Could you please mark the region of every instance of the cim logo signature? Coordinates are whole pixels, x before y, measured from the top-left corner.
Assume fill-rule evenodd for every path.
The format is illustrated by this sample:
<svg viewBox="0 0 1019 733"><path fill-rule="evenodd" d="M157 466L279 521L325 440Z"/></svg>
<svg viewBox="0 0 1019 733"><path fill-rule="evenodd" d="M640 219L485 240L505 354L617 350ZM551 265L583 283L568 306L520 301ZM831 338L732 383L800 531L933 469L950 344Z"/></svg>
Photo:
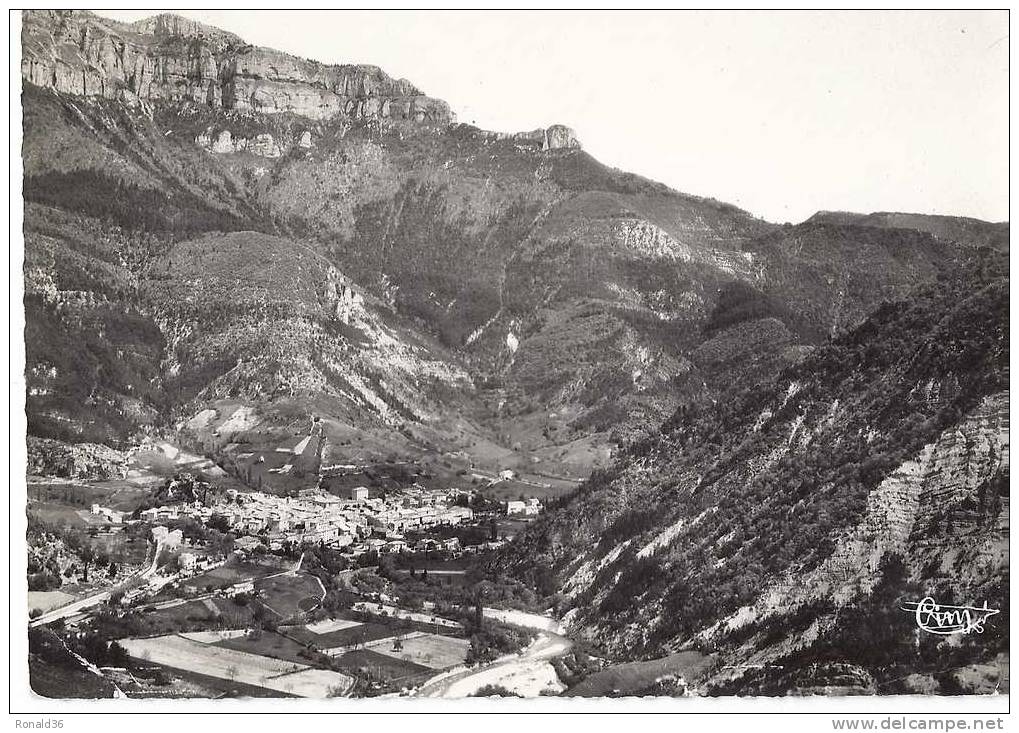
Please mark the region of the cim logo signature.
<svg viewBox="0 0 1019 733"><path fill-rule="evenodd" d="M939 604L931 597L925 597L920 602L907 601L899 608L915 615L916 623L919 628L932 634L945 635L980 633L984 632L984 624L992 616L998 614L999 610L989 608L985 600L982 607L962 606Z"/></svg>

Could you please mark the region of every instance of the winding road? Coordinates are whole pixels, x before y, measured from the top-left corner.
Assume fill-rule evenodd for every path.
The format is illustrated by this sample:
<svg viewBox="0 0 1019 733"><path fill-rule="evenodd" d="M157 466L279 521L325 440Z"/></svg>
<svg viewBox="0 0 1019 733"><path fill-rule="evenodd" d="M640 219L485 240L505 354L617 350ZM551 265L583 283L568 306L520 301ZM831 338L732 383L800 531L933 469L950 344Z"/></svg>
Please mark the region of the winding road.
<svg viewBox="0 0 1019 733"><path fill-rule="evenodd" d="M140 580L145 581L154 574L158 567L158 561L162 547L157 542L150 565L139 573L130 576L114 587L99 592L45 613L34 619L30 620L29 627L33 628L75 615L83 611L109 601L116 590L124 590L130 585Z"/></svg>

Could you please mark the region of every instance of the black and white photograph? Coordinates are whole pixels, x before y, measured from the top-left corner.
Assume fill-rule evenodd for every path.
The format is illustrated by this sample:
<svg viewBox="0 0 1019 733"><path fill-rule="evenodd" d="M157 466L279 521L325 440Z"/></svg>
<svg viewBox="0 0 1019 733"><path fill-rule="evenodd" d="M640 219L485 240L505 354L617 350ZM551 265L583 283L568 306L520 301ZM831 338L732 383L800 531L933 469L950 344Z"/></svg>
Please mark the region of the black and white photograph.
<svg viewBox="0 0 1019 733"><path fill-rule="evenodd" d="M835 730L876 711L966 713L972 730L998 730L1009 703L1009 11L65 10L11 10L10 507L11 694L28 712L224 710L501 711L729 711L742 704L831 712Z"/></svg>

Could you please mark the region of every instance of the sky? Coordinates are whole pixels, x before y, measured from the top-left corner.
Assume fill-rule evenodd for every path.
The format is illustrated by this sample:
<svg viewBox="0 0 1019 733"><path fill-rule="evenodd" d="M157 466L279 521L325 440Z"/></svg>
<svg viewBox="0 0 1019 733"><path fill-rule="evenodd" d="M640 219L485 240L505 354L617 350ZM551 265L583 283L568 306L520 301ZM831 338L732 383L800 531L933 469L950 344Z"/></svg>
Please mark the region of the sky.
<svg viewBox="0 0 1019 733"><path fill-rule="evenodd" d="M678 190L732 203L772 222L799 222L819 210L900 211L962 215L997 221L1008 219L1008 12L606 12L186 11L178 13L232 32L249 42L328 63L370 63L449 103L458 120L496 131L523 131L558 123L573 127L585 150L607 164L660 181ZM149 11L100 11L101 15L131 22L156 13Z"/></svg>

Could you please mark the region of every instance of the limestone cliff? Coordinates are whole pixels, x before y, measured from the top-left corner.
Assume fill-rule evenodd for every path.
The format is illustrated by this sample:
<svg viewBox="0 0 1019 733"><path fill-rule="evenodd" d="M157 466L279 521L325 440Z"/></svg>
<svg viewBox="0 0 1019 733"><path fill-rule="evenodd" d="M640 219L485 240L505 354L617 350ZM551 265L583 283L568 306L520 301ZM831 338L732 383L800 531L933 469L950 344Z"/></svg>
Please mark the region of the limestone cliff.
<svg viewBox="0 0 1019 733"><path fill-rule="evenodd" d="M232 34L173 15L160 15L131 24L118 23L84 11L26 11L23 15L22 77L33 84L69 94L150 100L188 100L228 109L294 113L318 120L344 115L357 119L391 119L442 124L452 122L452 114L444 101L427 97L408 81L392 79L377 67L365 65L328 65L302 59L271 49L253 47Z"/></svg>

